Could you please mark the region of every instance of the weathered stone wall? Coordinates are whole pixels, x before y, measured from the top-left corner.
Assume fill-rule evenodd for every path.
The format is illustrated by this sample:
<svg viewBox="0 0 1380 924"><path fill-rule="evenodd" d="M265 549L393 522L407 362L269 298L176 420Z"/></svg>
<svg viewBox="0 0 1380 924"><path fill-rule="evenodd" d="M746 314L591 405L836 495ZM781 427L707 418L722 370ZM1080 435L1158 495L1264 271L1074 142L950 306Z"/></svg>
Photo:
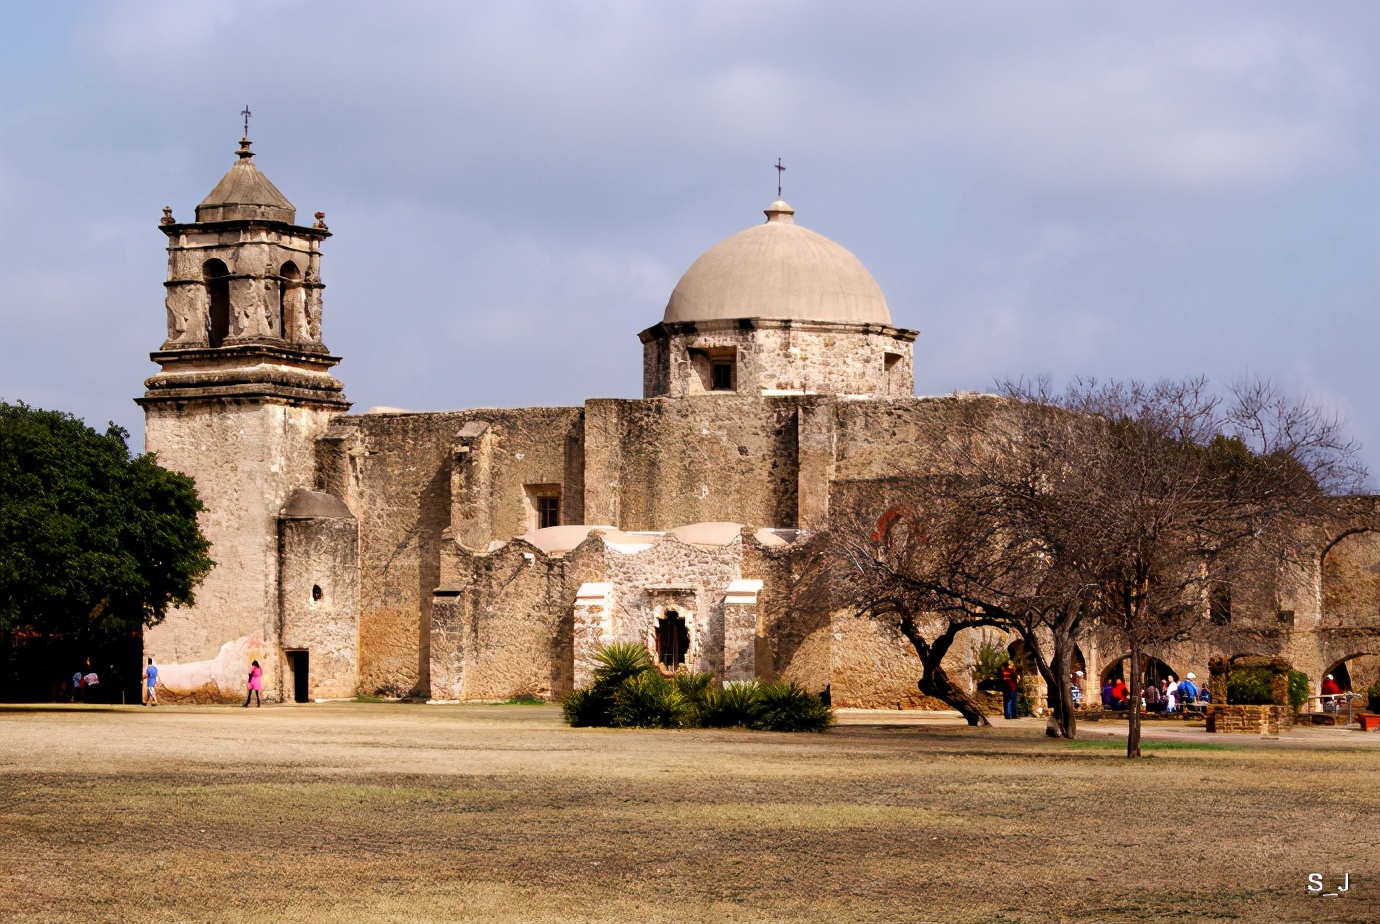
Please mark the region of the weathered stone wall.
<svg viewBox="0 0 1380 924"><path fill-rule="evenodd" d="M313 483L314 440L325 432L331 412L280 403L226 400L199 401L187 404L155 403L146 408L146 449L157 454L159 464L192 476L206 509L199 518L202 531L212 543L211 557L217 564L197 591L193 608L172 610L162 624L145 631L144 650L165 667L165 682L175 694L174 679L187 687L180 693L203 700L228 701L243 697L250 660L259 660L264 670L264 694L277 697L284 665L277 641L279 620L278 515L293 490ZM244 648L244 665L227 665L217 660L226 644ZM178 663L204 662L205 667L190 672L173 669Z"/></svg>
<svg viewBox="0 0 1380 924"><path fill-rule="evenodd" d="M1328 550L1322 560L1322 623L1320 627L1326 629L1374 623L1380 614L1380 530L1352 533L1342 538Z"/></svg>
<svg viewBox="0 0 1380 924"><path fill-rule="evenodd" d="M441 535L450 522L450 453L452 440L467 418L465 414L372 414L338 418L331 431L331 445L345 457L322 459L322 478L335 491L345 482L343 494L359 522L359 693L403 696L427 688L429 616L433 592L438 585Z"/></svg>
<svg viewBox="0 0 1380 924"><path fill-rule="evenodd" d="M662 530L697 522L728 521L783 527L796 526L797 470L796 408L793 399L713 395L675 400L626 401L600 400L587 403L586 415L594 424L585 428L585 481L595 500L585 503L593 519L628 530Z"/></svg>
<svg viewBox="0 0 1380 924"><path fill-rule="evenodd" d="M612 547L596 531L570 552L548 555L524 540L515 540L489 554L476 554L450 543L445 550L441 589L433 609L432 636L433 698L448 700L500 700L523 693L557 697L575 686L577 676L587 680L593 665L576 662L577 646L588 660L599 645L622 642L644 645L655 654L657 621L672 609L686 622L690 638L685 667L725 678L725 617L730 614L747 619L732 641L755 676L791 678L818 692L828 684L828 615L811 614L821 603L798 588L806 554L779 548L767 549L751 536L736 538L726 545L696 546L669 536L646 537L646 547L632 553ZM581 628L580 587L607 583L608 589L585 619L584 632L597 634L578 647L575 635ZM756 606L730 602L729 586L740 580L764 582Z"/></svg>
<svg viewBox="0 0 1380 924"><path fill-rule="evenodd" d="M573 688L572 610L576 591L583 582L597 579L601 572L602 546L596 539L563 556L551 556L518 539L490 553L473 553L453 543L447 543L443 590L436 598L431 624L432 698L439 700L504 700L524 694L557 698Z"/></svg>
<svg viewBox="0 0 1380 924"><path fill-rule="evenodd" d="M828 575L822 545L817 539L802 537L797 544L787 547L766 548L754 540L743 542L742 577L764 582L758 597L758 633L755 671L758 678L794 681L813 692L820 692L830 685L830 655L832 642Z"/></svg>
<svg viewBox="0 0 1380 924"><path fill-rule="evenodd" d="M308 652L308 696L313 699L351 698L356 694L358 667L359 610L358 524L353 516L282 519L280 524L282 629L280 642L284 650L304 650ZM283 676L282 698L292 699L291 678Z"/></svg>
<svg viewBox="0 0 1380 924"><path fill-rule="evenodd" d="M466 413L453 447L451 531L457 541L475 551L484 551L492 541L504 541L539 527L528 486L556 486L561 494L560 522L574 524L584 523L584 432L582 408L530 408L516 410L481 410Z"/></svg>
<svg viewBox="0 0 1380 924"><path fill-rule="evenodd" d="M396 695L428 690L430 624L433 591L439 584L442 534L450 528L464 545L477 550L528 531L531 525L525 484L561 484L564 516L580 519L582 499L582 463L578 449L581 417L579 408L538 408L510 411L490 409L453 413L375 413L339 419L322 445L319 486L346 499L360 519L360 691Z"/></svg>
<svg viewBox="0 0 1380 924"><path fill-rule="evenodd" d="M1215 733L1258 734L1278 735L1282 729L1287 729L1294 724L1293 708L1286 706L1213 705L1208 710L1207 731Z"/></svg>
<svg viewBox="0 0 1380 924"><path fill-rule="evenodd" d="M745 319L732 321L662 323L644 333L644 397L682 397L709 393L714 389L709 366L713 358L725 359L731 349L734 363L734 391L742 395L787 392L885 397L913 394L913 332L873 325Z"/></svg>
<svg viewBox="0 0 1380 924"><path fill-rule="evenodd" d="M724 597L730 583L741 577L742 539L737 539L725 546L695 546L664 536L653 539L650 548L631 555L604 547L604 579L612 584L612 641L643 644L655 654L657 622L669 611L674 611L685 621L689 632L689 646L686 656L686 668L695 672L711 672L721 677L724 669Z"/></svg>

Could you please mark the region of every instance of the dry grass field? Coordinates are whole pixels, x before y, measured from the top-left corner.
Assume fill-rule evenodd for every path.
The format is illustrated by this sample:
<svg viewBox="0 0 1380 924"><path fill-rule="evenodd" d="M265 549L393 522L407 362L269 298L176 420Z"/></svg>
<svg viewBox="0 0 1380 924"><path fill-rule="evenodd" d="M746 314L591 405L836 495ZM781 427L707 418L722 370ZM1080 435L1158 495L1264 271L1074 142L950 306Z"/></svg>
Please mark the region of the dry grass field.
<svg viewBox="0 0 1380 924"><path fill-rule="evenodd" d="M1275 741L1222 742L1201 732L1172 731L1141 762L1126 762L1103 722L1077 743L1049 741L1032 719L985 731L883 715L846 715L840 727L824 736L719 731L651 732L567 729L554 707L333 704L300 707L0 708L0 921L257 922L567 921L712 922L1378 921L1380 910L1380 736L1334 730ZM1351 890L1332 899L1308 896L1307 873L1351 874Z"/></svg>

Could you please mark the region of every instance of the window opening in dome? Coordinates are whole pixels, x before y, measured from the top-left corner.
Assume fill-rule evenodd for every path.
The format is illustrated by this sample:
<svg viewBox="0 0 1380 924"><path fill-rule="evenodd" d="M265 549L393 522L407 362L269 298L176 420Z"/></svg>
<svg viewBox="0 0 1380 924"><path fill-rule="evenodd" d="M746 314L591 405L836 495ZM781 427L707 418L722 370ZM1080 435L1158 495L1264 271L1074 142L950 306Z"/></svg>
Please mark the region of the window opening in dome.
<svg viewBox="0 0 1380 924"><path fill-rule="evenodd" d="M688 628L676 610L667 610L657 624L656 633L658 663L665 669L674 671L684 666L689 643Z"/></svg>
<svg viewBox="0 0 1380 924"><path fill-rule="evenodd" d="M726 392L736 392L736 347L713 347L711 348L690 348L688 351L691 367L699 379L699 384L703 391Z"/></svg>
<svg viewBox="0 0 1380 924"><path fill-rule="evenodd" d="M891 395L904 394L905 388L899 380L901 373L900 363L903 357L900 353L886 352L884 356L884 373L886 392Z"/></svg>

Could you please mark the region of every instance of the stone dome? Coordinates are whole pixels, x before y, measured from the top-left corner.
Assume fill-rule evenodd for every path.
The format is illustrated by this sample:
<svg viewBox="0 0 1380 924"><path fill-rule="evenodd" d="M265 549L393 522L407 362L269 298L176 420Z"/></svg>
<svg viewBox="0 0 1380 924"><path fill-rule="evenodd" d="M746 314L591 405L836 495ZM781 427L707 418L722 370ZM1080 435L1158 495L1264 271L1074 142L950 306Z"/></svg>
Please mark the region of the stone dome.
<svg viewBox="0 0 1380 924"><path fill-rule="evenodd" d="M765 210L767 221L727 238L701 255L678 282L665 309L664 322L686 322L750 318L764 318L891 325L891 316L881 289L862 263L848 250L821 235L794 223L794 210L780 198Z"/></svg>
<svg viewBox="0 0 1380 924"><path fill-rule="evenodd" d="M251 219L280 221L292 224L295 220L295 207L252 162L253 155L247 138L241 140L236 163L222 178L211 192L196 208L196 220L202 222Z"/></svg>

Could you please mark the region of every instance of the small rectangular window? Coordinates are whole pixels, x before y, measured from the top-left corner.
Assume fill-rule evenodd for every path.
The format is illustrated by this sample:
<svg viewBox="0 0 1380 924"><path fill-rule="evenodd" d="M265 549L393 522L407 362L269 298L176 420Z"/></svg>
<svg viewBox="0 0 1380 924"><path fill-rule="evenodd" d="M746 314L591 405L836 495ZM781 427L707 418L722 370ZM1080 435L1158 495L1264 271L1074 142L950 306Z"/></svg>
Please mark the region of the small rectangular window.
<svg viewBox="0 0 1380 924"><path fill-rule="evenodd" d="M560 498L555 496L542 496L537 498L538 510L539 528L546 528L560 525Z"/></svg>
<svg viewBox="0 0 1380 924"><path fill-rule="evenodd" d="M1218 625L1227 625L1231 623L1232 605L1231 584L1223 582L1214 586L1211 593L1209 604L1209 613L1211 622Z"/></svg>
<svg viewBox="0 0 1380 924"><path fill-rule="evenodd" d="M712 390L719 391L734 391L733 374L733 366L732 362L716 361L711 364L712 380Z"/></svg>
<svg viewBox="0 0 1380 924"><path fill-rule="evenodd" d="M560 509L562 492L560 483L553 484L529 484L524 486L527 504L527 529L541 529L561 525Z"/></svg>
<svg viewBox="0 0 1380 924"><path fill-rule="evenodd" d="M736 366L737 352L735 347L692 347L687 349L687 356L700 389L706 392L736 392L738 383Z"/></svg>

